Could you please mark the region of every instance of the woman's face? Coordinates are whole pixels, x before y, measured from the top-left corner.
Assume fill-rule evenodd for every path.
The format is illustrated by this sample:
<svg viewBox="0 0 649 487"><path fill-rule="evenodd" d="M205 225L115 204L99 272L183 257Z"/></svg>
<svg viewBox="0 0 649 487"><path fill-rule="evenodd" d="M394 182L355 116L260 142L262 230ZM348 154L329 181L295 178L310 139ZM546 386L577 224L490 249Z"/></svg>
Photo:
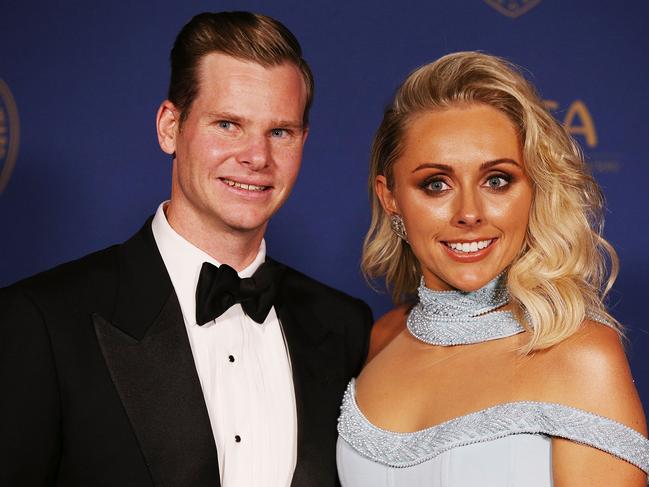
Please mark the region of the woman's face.
<svg viewBox="0 0 649 487"><path fill-rule="evenodd" d="M485 104L468 104L418 115L408 124L402 154L393 167L394 186L389 191L385 177L379 176L376 182L377 192L386 212L403 216L410 246L420 264L427 287L440 290L453 289L468 291L479 289L510 265L522 246L526 233L533 191L531 183L525 171L520 142L514 125L505 114Z"/></svg>

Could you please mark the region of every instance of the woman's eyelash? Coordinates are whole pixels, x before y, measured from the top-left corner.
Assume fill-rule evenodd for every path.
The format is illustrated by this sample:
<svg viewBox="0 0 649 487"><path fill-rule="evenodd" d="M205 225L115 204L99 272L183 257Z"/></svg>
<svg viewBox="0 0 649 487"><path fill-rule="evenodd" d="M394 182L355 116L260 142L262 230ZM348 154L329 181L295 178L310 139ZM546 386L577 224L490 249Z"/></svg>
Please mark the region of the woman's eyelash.
<svg viewBox="0 0 649 487"><path fill-rule="evenodd" d="M503 190L515 179L511 174L503 173L495 173L486 177L483 184L490 187L490 189L497 190ZM444 178L439 176L432 176L422 181L419 185L421 188L430 193L440 193L450 187L450 186ZM491 181L495 181L497 184L490 184Z"/></svg>
<svg viewBox="0 0 649 487"><path fill-rule="evenodd" d="M492 189L496 190L500 190L505 188L513 181L513 176L509 174L503 173L496 173L488 176L485 181L488 186ZM500 180L505 182L504 183L495 185L490 184L490 181Z"/></svg>
<svg viewBox="0 0 649 487"><path fill-rule="evenodd" d="M444 179L438 176L434 176L436 177L431 177L424 180L420 183L420 187L425 190L431 192L439 192L445 189L443 186L449 186ZM437 189L430 186L434 185L436 184L438 185Z"/></svg>

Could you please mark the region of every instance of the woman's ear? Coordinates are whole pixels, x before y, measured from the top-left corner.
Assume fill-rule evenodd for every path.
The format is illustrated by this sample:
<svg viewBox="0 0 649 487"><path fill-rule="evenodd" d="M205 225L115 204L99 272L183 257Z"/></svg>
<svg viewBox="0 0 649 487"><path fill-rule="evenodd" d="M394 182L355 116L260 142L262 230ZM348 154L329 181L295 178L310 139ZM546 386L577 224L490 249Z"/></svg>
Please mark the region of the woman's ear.
<svg viewBox="0 0 649 487"><path fill-rule="evenodd" d="M377 175L375 182L375 190L378 198L382 206L388 215L399 214L398 206L397 206L393 191L389 189L387 179L384 175Z"/></svg>

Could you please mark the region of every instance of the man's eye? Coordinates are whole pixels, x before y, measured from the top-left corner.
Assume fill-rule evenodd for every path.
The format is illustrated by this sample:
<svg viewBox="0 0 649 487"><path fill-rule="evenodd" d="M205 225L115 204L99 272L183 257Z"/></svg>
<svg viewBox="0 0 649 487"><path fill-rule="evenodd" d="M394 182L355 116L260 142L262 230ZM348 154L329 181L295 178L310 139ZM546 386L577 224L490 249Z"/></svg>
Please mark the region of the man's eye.
<svg viewBox="0 0 649 487"><path fill-rule="evenodd" d="M282 138L287 136L289 132L285 129L277 128L276 129L272 129L270 133L272 137L278 138Z"/></svg>
<svg viewBox="0 0 649 487"><path fill-rule="evenodd" d="M230 130L232 129L234 125L232 122L228 121L219 121L218 124L219 127L226 130Z"/></svg>

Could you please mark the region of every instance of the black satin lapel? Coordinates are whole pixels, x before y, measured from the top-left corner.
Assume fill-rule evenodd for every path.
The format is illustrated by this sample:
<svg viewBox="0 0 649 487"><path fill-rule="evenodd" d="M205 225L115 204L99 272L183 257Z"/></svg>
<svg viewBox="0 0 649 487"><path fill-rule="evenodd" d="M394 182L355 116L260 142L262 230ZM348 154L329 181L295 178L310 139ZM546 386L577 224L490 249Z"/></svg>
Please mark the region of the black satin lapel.
<svg viewBox="0 0 649 487"><path fill-rule="evenodd" d="M343 339L333 333L318 333L319 339L314 341L314 334L306 330L307 327L319 326L318 319L298 304L283 303L276 309L284 332L291 360L296 401L298 433L298 442L297 463L292 482L292 487L331 487L338 484L335 462L335 444L337 436L336 426L340 403L345 386Z"/></svg>
<svg viewBox="0 0 649 487"><path fill-rule="evenodd" d="M162 258L157 247L152 231L152 218L149 218L138 232L119 248L119 279L115 301L115 307L111 316L106 316L117 326L131 336L139 340L143 338L155 317L159 315L169 296L174 290Z"/></svg>
<svg viewBox="0 0 649 487"><path fill-rule="evenodd" d="M172 292L158 317L147 330L146 334L140 341L128 335L97 314L93 316L96 333L109 370L141 447L144 457L156 486L174 487L197 486L214 487L220 484L217 454L208 415L176 294Z"/></svg>

